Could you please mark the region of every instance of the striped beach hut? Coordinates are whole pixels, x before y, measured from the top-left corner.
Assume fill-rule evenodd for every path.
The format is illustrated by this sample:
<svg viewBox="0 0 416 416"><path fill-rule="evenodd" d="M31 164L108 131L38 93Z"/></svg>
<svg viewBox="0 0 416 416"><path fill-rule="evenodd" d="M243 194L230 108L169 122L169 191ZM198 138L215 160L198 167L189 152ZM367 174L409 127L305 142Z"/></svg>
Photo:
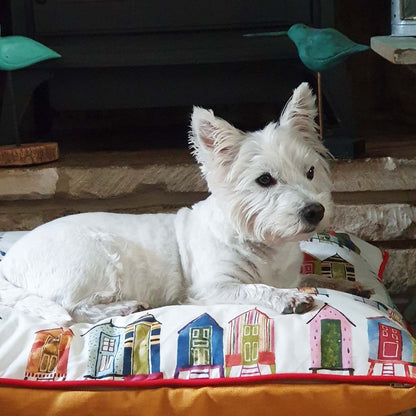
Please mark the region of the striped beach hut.
<svg viewBox="0 0 416 416"><path fill-rule="evenodd" d="M157 321L152 314L148 314L125 327L124 352L123 375L151 374L160 372L160 343L161 323Z"/></svg>
<svg viewBox="0 0 416 416"><path fill-rule="evenodd" d="M355 269L353 265L345 260L337 254L336 254L321 261L321 269L320 274L324 277L332 279L341 279L351 281L355 281Z"/></svg>
<svg viewBox="0 0 416 416"><path fill-rule="evenodd" d="M355 281L355 267L350 263L345 260L338 254L322 259L305 252L303 255L303 262L301 266L301 274L317 274L330 279L340 279L352 281Z"/></svg>
<svg viewBox="0 0 416 416"><path fill-rule="evenodd" d="M276 372L275 351L275 345L274 320L269 318L267 315L255 308L244 313L231 320L228 324L228 328L227 349L225 358L226 372L226 377L241 377L268 374L272 374Z"/></svg>

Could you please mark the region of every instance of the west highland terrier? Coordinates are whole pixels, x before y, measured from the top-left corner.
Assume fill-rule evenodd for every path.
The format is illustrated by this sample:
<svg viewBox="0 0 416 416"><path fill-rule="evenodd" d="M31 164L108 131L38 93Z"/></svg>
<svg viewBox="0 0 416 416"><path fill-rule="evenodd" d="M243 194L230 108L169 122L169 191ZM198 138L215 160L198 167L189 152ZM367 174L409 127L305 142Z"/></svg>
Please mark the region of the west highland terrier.
<svg viewBox="0 0 416 416"><path fill-rule="evenodd" d="M302 313L313 308L313 298L297 289L302 258L298 242L307 239L315 232L328 226L333 207L327 153L317 134L315 99L307 83L302 83L294 92L281 115L279 123L270 123L260 131L244 133L206 109L194 107L190 143L212 195L190 208L182 208L175 214L148 214L138 215L103 213L86 213L61 218L38 227L15 243L1 263L0 295L2 304L14 306L57 323L94 322L113 315L126 315L146 305L153 307L184 303L211 304L256 304L284 313Z"/></svg>

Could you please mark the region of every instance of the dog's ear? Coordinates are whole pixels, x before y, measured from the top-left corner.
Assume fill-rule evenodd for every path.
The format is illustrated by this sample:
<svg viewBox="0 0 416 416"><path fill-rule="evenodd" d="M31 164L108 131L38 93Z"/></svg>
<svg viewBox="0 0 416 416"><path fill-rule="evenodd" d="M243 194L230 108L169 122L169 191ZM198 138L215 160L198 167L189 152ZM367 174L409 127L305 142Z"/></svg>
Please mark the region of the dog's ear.
<svg viewBox="0 0 416 416"><path fill-rule="evenodd" d="M239 150L241 141L243 137L244 133L234 127L224 120L215 116L212 110L208 110L198 107L194 107L193 110L191 124L191 129L189 137L189 143L197 160L201 165L205 166L212 162L216 162L217 164L224 165L231 163L235 158Z"/></svg>
<svg viewBox="0 0 416 416"><path fill-rule="evenodd" d="M292 96L287 103L281 115L280 121L280 125L287 125L296 130L305 140L318 140L317 131L317 126L315 122L315 119L317 115L317 110L314 96L307 82L304 82L295 89Z"/></svg>

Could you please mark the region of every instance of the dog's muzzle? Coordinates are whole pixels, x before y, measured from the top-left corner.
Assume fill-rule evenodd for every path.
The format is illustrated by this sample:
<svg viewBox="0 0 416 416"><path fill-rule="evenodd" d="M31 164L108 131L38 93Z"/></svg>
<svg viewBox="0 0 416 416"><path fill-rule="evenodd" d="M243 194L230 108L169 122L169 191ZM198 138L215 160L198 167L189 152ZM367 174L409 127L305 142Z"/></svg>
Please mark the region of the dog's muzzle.
<svg viewBox="0 0 416 416"><path fill-rule="evenodd" d="M300 212L300 216L302 220L309 224L314 226L318 225L323 218L324 217L325 209L323 205L318 203L311 203L313 204L306 205Z"/></svg>

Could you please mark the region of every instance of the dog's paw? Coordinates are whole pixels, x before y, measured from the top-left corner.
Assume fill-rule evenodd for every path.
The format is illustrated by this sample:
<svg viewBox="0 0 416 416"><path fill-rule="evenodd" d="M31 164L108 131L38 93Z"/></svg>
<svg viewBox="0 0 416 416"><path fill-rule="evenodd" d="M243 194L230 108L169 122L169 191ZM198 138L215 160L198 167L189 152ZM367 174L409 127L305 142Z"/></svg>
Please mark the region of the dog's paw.
<svg viewBox="0 0 416 416"><path fill-rule="evenodd" d="M344 290L347 294L348 293L365 298L370 298L373 293L374 295L374 291L375 290L364 287L361 283L357 282L351 282L351 285Z"/></svg>
<svg viewBox="0 0 416 416"><path fill-rule="evenodd" d="M300 286L305 287L310 287L323 288L340 291L358 296L365 298L370 298L374 291L371 289L363 286L360 282L356 281L350 281L342 279L331 279L323 277L319 275L312 275L305 275L301 276L300 281Z"/></svg>
<svg viewBox="0 0 416 416"><path fill-rule="evenodd" d="M302 314L307 312L311 310L315 305L315 301L313 297L307 294L294 290L289 292L286 296L286 303L282 311L282 314Z"/></svg>
<svg viewBox="0 0 416 416"><path fill-rule="evenodd" d="M146 303L130 300L124 300L122 301L114 302L106 304L99 304L91 305L87 303L82 305L79 305L72 313L75 322L83 322L94 323L110 317L119 316L127 316L136 312L143 311L150 308Z"/></svg>
<svg viewBox="0 0 416 416"><path fill-rule="evenodd" d="M131 300L132 301L124 301L117 304L118 308L117 315L122 316L127 316L134 313L144 311L150 308L149 304L142 302L135 301Z"/></svg>

